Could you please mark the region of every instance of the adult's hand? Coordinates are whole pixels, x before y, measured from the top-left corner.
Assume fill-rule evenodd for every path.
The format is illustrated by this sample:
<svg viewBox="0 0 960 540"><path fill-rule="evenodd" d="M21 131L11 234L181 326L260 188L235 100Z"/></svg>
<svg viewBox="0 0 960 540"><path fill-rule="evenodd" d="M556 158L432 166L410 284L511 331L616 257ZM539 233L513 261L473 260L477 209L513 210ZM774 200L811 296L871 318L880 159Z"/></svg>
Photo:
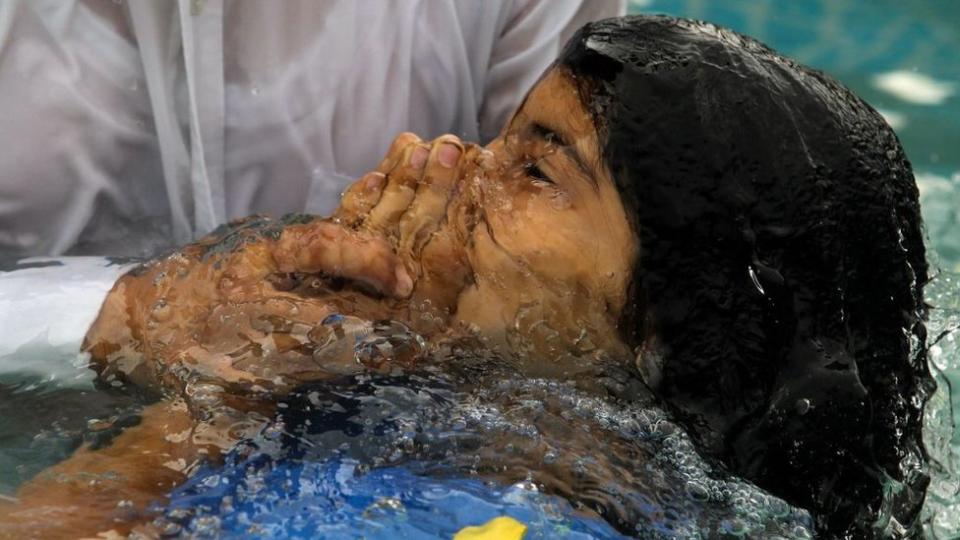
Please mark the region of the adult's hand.
<svg viewBox="0 0 960 540"><path fill-rule="evenodd" d="M327 315L347 309L362 316L364 310L382 318L381 299L408 297L414 284L389 240L370 230L353 230L331 222L307 216L292 216L279 221L257 216L229 224L194 244L145 264L117 280L86 337L84 349L90 353L104 383L129 382L141 387L185 393L199 381L256 386L275 385L323 376L325 367L313 354L325 337L312 331ZM361 294L353 290L332 295L330 285L332 281L351 281L376 294ZM345 366L333 366L334 373Z"/></svg>
<svg viewBox="0 0 960 540"><path fill-rule="evenodd" d="M463 142L454 135L444 135L428 142L410 133L403 133L396 138L378 168L360 179L345 192L333 219L355 229L377 232L390 239L417 285L412 299L421 306L428 299L436 321L447 321L447 316L455 311L458 296L470 279L470 267L464 248L467 241L451 223L466 218L458 209L466 206L450 203L456 198L470 199L471 183L463 180L477 175L473 173L487 166L488 153L479 146Z"/></svg>
<svg viewBox="0 0 960 540"><path fill-rule="evenodd" d="M420 251L446 215L447 205L456 190L456 184L464 169L478 154L479 148L474 145L466 145L454 135L444 135L427 143L412 133L403 133L394 140L386 156L375 171L370 172L348 188L333 219L358 229L378 232L391 239L400 255L415 268Z"/></svg>

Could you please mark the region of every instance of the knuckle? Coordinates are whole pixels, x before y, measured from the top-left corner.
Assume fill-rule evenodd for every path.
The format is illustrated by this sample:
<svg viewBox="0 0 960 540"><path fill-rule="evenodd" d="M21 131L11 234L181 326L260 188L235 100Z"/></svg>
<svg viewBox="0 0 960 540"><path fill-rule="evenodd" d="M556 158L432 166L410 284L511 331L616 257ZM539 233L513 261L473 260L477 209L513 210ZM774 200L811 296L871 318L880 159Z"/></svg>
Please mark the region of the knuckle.
<svg viewBox="0 0 960 540"><path fill-rule="evenodd" d="M415 134L411 132L403 132L396 136L391 147L394 150L398 150L404 148L409 145L421 142L421 139Z"/></svg>

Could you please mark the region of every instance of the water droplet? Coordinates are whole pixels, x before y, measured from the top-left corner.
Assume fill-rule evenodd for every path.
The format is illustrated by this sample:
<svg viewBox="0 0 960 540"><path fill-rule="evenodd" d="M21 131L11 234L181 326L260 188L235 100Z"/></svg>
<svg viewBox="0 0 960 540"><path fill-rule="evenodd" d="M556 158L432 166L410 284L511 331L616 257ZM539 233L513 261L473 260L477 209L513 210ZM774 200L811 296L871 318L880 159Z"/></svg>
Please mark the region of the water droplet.
<svg viewBox="0 0 960 540"><path fill-rule="evenodd" d="M594 351L597 347L596 346L586 329L587 328L581 328L580 335L574 340L574 345L579 353L584 354Z"/></svg>
<svg viewBox="0 0 960 540"><path fill-rule="evenodd" d="M755 289L762 295L766 294L764 289L759 280L756 271L752 265L748 267L748 272Z"/></svg>
<svg viewBox="0 0 960 540"><path fill-rule="evenodd" d="M172 314L172 310L164 298L160 298L151 306L150 316L153 321L162 322L169 320Z"/></svg>
<svg viewBox="0 0 960 540"><path fill-rule="evenodd" d="M550 196L550 204L553 209L558 210L562 210L569 209L572 204L570 197L565 193L561 191L558 191Z"/></svg>
<svg viewBox="0 0 960 540"><path fill-rule="evenodd" d="M278 440L284 433L285 425L281 422L276 422L270 424L264 428L262 433L265 438L269 440Z"/></svg>
<svg viewBox="0 0 960 540"><path fill-rule="evenodd" d="M371 332L359 339L354 347L356 362L372 369L380 369L389 364L395 365L409 364L419 357L425 348L426 344L425 340L402 323L394 321L381 321L374 324Z"/></svg>
<svg viewBox="0 0 960 540"><path fill-rule="evenodd" d="M221 525L220 518L215 516L200 516L193 521L193 534L199 537L216 537L220 531Z"/></svg>
<svg viewBox="0 0 960 540"><path fill-rule="evenodd" d="M797 414L802 415L806 414L811 408L811 403L809 399L803 398L796 401L795 405L795 409Z"/></svg>
<svg viewBox="0 0 960 540"><path fill-rule="evenodd" d="M943 354L943 350L941 346L935 344L930 347L928 354L931 361L938 369L943 370L948 369L949 365L948 358Z"/></svg>
<svg viewBox="0 0 960 540"><path fill-rule="evenodd" d="M167 518L179 521L183 521L191 517L193 513L193 509L184 508L176 508L167 513Z"/></svg>
<svg viewBox="0 0 960 540"><path fill-rule="evenodd" d="M722 533L738 537L743 536L747 533L749 529L744 521L738 518L736 518L723 520L720 524L719 529Z"/></svg>
<svg viewBox="0 0 960 540"><path fill-rule="evenodd" d="M113 420L106 420L94 418L87 421L87 429L94 431L101 431L110 428L113 424Z"/></svg>
<svg viewBox="0 0 960 540"><path fill-rule="evenodd" d="M183 530L180 524L164 519L158 518L151 523L162 537L172 537L177 535Z"/></svg>
<svg viewBox="0 0 960 540"><path fill-rule="evenodd" d="M524 480L517 483L513 486L524 491L535 493L539 491L537 485L529 478Z"/></svg>
<svg viewBox="0 0 960 540"><path fill-rule="evenodd" d="M367 510L377 510L400 511L404 510L404 504L399 498L391 497L383 497L374 502Z"/></svg>
<svg viewBox="0 0 960 540"><path fill-rule="evenodd" d="M191 404L201 409L210 409L221 404L223 395L223 389L220 385L205 383L189 382L184 389L184 392Z"/></svg>

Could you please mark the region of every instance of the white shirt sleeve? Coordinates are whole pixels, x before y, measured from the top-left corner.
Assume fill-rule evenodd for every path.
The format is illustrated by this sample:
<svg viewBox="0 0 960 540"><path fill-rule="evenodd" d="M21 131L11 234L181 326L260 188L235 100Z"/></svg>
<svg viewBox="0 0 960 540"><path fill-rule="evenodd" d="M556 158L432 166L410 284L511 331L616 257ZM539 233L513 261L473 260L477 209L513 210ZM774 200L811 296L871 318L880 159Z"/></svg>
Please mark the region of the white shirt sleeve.
<svg viewBox="0 0 960 540"><path fill-rule="evenodd" d="M118 278L132 266L100 257L77 257L47 258L39 257L19 261L12 269L0 270L0 377L16 374L34 374L58 381L60 385L74 387L89 386L93 372L86 368L86 358L79 354L80 347L88 329L95 319L106 296Z"/></svg>
<svg viewBox="0 0 960 540"><path fill-rule="evenodd" d="M518 96L522 96L539 78L544 70L555 60L565 43L583 24L591 21L625 14L626 0L516 0L505 26L493 47L485 84L483 101L479 112L480 136L484 142L496 137L518 104Z"/></svg>

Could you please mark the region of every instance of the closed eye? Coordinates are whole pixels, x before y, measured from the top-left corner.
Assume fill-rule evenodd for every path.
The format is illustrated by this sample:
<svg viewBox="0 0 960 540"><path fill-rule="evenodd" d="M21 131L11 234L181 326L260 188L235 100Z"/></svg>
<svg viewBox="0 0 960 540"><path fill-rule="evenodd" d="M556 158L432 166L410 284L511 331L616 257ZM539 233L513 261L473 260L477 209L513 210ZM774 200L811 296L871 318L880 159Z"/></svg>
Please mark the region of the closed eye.
<svg viewBox="0 0 960 540"><path fill-rule="evenodd" d="M525 165L525 173L531 178L542 182L546 182L551 184L555 183L542 171L539 166L534 163L530 163Z"/></svg>

